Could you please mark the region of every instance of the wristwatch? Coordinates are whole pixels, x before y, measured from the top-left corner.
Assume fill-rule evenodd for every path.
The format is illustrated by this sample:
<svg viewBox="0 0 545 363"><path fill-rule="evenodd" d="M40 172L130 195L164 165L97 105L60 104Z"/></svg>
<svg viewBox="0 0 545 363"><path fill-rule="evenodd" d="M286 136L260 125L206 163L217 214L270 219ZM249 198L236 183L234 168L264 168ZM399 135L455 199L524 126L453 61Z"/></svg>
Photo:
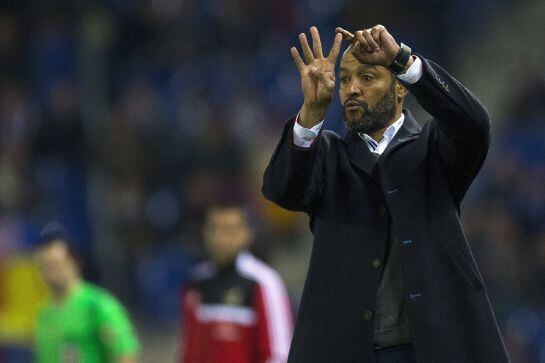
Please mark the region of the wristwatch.
<svg viewBox="0 0 545 363"><path fill-rule="evenodd" d="M400 42L400 48L396 56L388 66L387 69L393 73L397 75L401 73L404 70L411 55L411 48L404 44Z"/></svg>

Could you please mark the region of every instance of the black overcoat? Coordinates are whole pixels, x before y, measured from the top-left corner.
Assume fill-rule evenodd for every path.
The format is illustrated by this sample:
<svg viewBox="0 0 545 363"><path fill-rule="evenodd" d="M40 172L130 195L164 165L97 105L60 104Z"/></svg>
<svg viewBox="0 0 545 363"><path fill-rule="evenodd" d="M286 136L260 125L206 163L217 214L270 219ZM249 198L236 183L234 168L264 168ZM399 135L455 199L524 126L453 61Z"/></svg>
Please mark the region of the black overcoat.
<svg viewBox="0 0 545 363"><path fill-rule="evenodd" d="M419 362L488 363L508 362L508 358L479 272L460 224L460 204L469 186L484 162L489 144L490 115L476 97L438 65L421 57L423 64L423 75L417 83L404 85L433 118L420 127L408 111L404 110L405 121L378 161L372 156L363 140L351 132L343 139L333 132L323 130L310 148L300 148L292 144L293 118L288 121L280 141L265 172L263 192L268 199L287 209L307 212L311 217L310 224L314 242L299 313L290 351L289 362L372 362L375 304L381 271L372 261L384 259L387 239L388 223L392 223L402 250L403 279L412 340Z"/></svg>

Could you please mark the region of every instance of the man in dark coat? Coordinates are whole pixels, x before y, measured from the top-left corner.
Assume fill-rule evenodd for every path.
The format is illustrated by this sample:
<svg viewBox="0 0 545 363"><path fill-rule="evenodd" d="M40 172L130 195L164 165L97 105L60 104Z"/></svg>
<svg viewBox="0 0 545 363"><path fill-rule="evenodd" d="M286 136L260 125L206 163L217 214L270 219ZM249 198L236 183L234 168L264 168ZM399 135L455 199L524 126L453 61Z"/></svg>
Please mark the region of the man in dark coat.
<svg viewBox="0 0 545 363"><path fill-rule="evenodd" d="M407 46L398 44L382 25L352 33L339 28L329 55L324 58L318 30L312 26L312 51L304 34L300 34L303 60L295 47L290 50L301 75L304 103L298 115L289 120L264 176L263 192L266 197L284 208L309 213L314 242L309 268L289 357L289 362L413 362L500 363L509 361L481 277L459 222L460 204L470 184L483 164L489 145L489 114L476 97L438 65L418 55L412 54ZM339 73L340 84L339 95L348 132L345 139L321 127L335 87L335 65L343 38L352 42L341 58ZM402 105L407 92L412 93L423 108L434 117L421 127Z"/></svg>

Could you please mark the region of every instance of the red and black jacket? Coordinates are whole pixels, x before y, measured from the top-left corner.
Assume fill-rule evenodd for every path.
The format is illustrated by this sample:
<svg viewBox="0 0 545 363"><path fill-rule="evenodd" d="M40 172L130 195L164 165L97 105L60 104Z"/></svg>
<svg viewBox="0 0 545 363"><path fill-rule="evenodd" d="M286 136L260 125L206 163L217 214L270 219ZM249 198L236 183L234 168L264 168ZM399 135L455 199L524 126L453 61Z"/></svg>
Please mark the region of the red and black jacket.
<svg viewBox="0 0 545 363"><path fill-rule="evenodd" d="M210 263L201 264L196 270L196 280L187 286L182 296L184 337L183 341L182 362L187 363L234 362L238 363L255 362L286 362L292 335L292 315L290 302L284 285L279 275L268 266L246 251L239 254L233 264L218 270Z"/></svg>

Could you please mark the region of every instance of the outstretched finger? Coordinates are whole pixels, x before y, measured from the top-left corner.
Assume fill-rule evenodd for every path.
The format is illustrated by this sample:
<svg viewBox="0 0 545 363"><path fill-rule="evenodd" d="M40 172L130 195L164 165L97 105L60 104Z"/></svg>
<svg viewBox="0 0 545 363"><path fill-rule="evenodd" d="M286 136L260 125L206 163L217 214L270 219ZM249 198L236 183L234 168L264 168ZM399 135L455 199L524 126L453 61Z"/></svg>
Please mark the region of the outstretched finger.
<svg viewBox="0 0 545 363"><path fill-rule="evenodd" d="M337 33L335 36L333 45L327 57L329 61L335 62L339 54L343 37L341 33Z"/></svg>
<svg viewBox="0 0 545 363"><path fill-rule="evenodd" d="M314 61L314 57L311 50L309 45L305 34L301 33L299 36L300 41L302 48L304 57L307 64L312 63L310 62Z"/></svg>
<svg viewBox="0 0 545 363"><path fill-rule="evenodd" d="M297 49L298 48L292 47L290 51L291 51L291 54L296 66L300 72L303 72L303 70L305 66L305 64L300 55Z"/></svg>
<svg viewBox="0 0 545 363"><path fill-rule="evenodd" d="M354 37L354 34L340 27L337 27L335 30L336 33L340 33L341 34L343 39L349 41L353 41Z"/></svg>
<svg viewBox="0 0 545 363"><path fill-rule="evenodd" d="M314 26L310 28L310 32L312 37L314 53L315 58L323 58L323 55L321 42L318 30L315 26Z"/></svg>

